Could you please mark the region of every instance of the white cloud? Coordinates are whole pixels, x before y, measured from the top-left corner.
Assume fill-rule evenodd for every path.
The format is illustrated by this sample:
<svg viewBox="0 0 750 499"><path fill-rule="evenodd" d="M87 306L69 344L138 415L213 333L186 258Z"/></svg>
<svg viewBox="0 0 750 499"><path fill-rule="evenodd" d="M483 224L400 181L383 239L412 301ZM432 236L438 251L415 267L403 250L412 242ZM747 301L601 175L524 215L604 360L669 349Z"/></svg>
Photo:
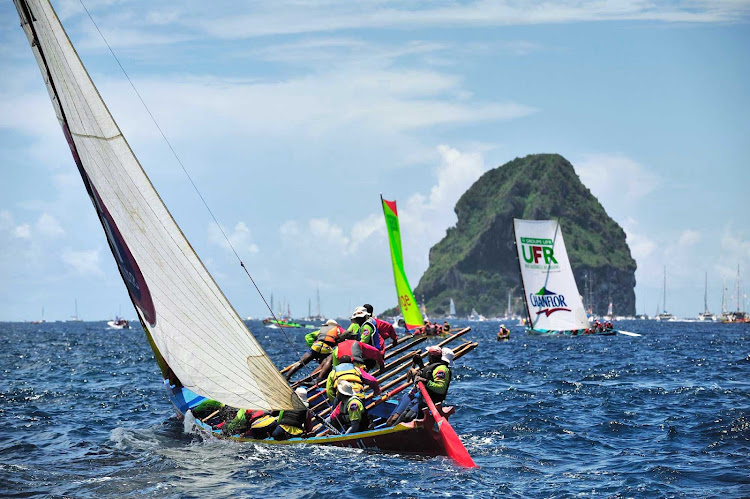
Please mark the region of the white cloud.
<svg viewBox="0 0 750 499"><path fill-rule="evenodd" d="M215 223L210 223L208 227L208 232L209 242L230 251L234 248L242 256L243 251L252 255L256 254L260 251L258 245L252 241L251 231L244 222L240 221L234 227L231 231L227 231L222 225L221 231Z"/></svg>
<svg viewBox="0 0 750 499"><path fill-rule="evenodd" d="M624 202L633 204L654 190L660 180L658 176L642 165L622 154L589 154L574 163L575 168L584 184L591 190L593 194L601 199L608 199L612 197L622 198Z"/></svg>
<svg viewBox="0 0 750 499"><path fill-rule="evenodd" d="M98 276L103 275L103 273L99 266L100 262L99 254L99 250L85 250L77 251L69 249L63 251L61 258L63 262L74 269L78 273L84 275L93 275Z"/></svg>
<svg viewBox="0 0 750 499"><path fill-rule="evenodd" d="M45 212L40 216L35 225L37 231L44 236L54 238L59 237L65 234L65 232L57 219L53 216Z"/></svg>
<svg viewBox="0 0 750 499"><path fill-rule="evenodd" d="M299 224L295 221L291 220L283 223L279 229L280 233L284 236L296 236L300 233L300 229Z"/></svg>
<svg viewBox="0 0 750 499"><path fill-rule="evenodd" d="M31 228L29 224L21 224L23 225L16 226L14 230L14 236L20 239L31 239Z"/></svg>
<svg viewBox="0 0 750 499"><path fill-rule="evenodd" d="M459 197L487 170L480 152L463 152L445 145L437 146L439 162L434 169L436 181L426 194L418 193L399 203L399 215L406 268L409 275L420 276L427 267L429 249L445 236L445 231L457 221L453 209ZM319 265L324 259L327 263L326 274L340 276L340 281L344 281L351 273L350 269L354 262L366 262L369 268L373 261L390 262L382 255L387 255L388 247L382 212L378 211L358 220L347 230L325 218L314 218L303 222L287 221L281 226L279 231L287 245L291 245L301 253L312 253L300 258L310 258L309 265ZM321 248L321 252L309 252L310 245ZM340 259L329 259L331 254L340 255ZM388 193L384 193L385 199L389 197Z"/></svg>
<svg viewBox="0 0 750 499"><path fill-rule="evenodd" d="M737 267L740 266L740 272L745 275L745 283L750 282L750 234L745 230L739 229L730 224L722 228L722 233L720 237L720 257L715 261L714 270L720 277L730 280L735 278L737 274Z"/></svg>
<svg viewBox="0 0 750 499"><path fill-rule="evenodd" d="M680 235L678 242L678 246L687 247L692 246L699 242L701 238L701 233L695 230L688 229L683 231Z"/></svg>
<svg viewBox="0 0 750 499"><path fill-rule="evenodd" d="M639 270L641 267L641 263L651 256L654 251L657 247L656 243L644 234L639 232L638 222L629 216L623 224L623 229L626 234L627 243L631 251L631 256L637 261Z"/></svg>
<svg viewBox="0 0 750 499"><path fill-rule="evenodd" d="M588 1L568 0L551 3L544 1L530 2L492 1L482 0L448 4L436 1L415 3L403 2L352 3L306 2L290 1L270 4L252 4L244 10L232 9L232 16L222 15L230 10L214 7L202 17L186 16L183 22L189 27L217 37L238 38L285 34L334 31L346 29L449 27L464 26L498 26L626 20L709 23L735 21L745 18L750 10L746 1L727 0L692 2L682 5L667 1L645 2L638 0L624 0L616 2L595 0Z"/></svg>

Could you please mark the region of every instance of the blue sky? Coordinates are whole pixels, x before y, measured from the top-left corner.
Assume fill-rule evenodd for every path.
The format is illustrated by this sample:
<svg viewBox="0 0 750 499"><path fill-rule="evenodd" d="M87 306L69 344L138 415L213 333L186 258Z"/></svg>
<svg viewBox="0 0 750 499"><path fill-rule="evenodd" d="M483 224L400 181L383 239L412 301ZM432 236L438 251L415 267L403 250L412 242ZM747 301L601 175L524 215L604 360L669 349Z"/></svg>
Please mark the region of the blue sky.
<svg viewBox="0 0 750 499"><path fill-rule="evenodd" d="M563 154L626 234L637 265L637 309L653 315L660 300L663 265L668 273L667 309L678 315L694 316L703 309L703 275L709 273L709 308L719 311L723 278L733 297L737 264L750 284L750 224L746 210L750 152L750 1L474 2L246 2L181 2L177 4L109 0L85 2L263 291L288 301L295 316L304 315L319 286L324 315L345 315L351 306L369 301L379 310L395 305L395 292L378 194L399 201L407 274L414 285L427 267L429 250L456 221L452 208L460 195L485 171L522 155L545 152ZM37 320L44 305L47 320L72 315L75 298L83 319L104 319L118 312L134 315L97 220L68 151L12 2L0 3L0 156L4 180L0 185L0 320ZM74 44L129 142L186 235L241 315L265 316L261 301L77 0L53 2Z"/></svg>

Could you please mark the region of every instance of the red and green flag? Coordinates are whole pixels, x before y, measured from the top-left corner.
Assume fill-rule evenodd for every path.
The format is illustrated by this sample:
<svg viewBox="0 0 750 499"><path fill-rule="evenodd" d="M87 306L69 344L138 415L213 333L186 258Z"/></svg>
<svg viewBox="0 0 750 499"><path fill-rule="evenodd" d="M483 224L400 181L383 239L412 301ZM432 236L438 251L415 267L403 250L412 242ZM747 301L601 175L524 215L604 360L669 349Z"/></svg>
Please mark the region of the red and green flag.
<svg viewBox="0 0 750 499"><path fill-rule="evenodd" d="M408 330L423 326L423 318L415 299L404 270L400 231L396 202L383 199L381 195L382 204L389 238L394 277L400 309Z"/></svg>

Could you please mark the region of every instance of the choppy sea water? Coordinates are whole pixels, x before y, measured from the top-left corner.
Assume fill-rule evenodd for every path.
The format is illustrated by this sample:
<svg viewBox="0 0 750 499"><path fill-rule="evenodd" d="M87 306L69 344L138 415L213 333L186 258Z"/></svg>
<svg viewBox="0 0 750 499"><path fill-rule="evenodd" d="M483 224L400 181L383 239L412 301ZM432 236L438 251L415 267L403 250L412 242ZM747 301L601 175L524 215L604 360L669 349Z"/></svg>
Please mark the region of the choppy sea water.
<svg viewBox="0 0 750 499"><path fill-rule="evenodd" d="M510 342L496 342L497 323L474 323L467 337L479 342L479 348L457 362L449 399L458 409L451 422L480 468L469 471L458 469L443 458L417 458L311 446L277 447L219 441L185 433L164 393L159 372L142 330L109 330L104 322L28 324L0 322L0 496L131 497L322 497L569 497L750 497L750 324L663 323L638 321L619 324L624 329L643 334L642 338L623 337L531 338L514 326ZM296 359L280 332L251 321L249 326L280 367ZM288 332L303 347L303 330Z"/></svg>

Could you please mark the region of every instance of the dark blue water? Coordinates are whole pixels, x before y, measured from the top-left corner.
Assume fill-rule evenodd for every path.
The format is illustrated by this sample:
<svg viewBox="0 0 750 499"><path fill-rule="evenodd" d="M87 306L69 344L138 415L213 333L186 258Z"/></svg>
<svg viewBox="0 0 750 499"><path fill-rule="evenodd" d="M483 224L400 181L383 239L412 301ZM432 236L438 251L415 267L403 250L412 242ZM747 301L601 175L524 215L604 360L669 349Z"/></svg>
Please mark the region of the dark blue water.
<svg viewBox="0 0 750 499"><path fill-rule="evenodd" d="M443 458L421 459L366 453L357 450L300 446L287 448L227 442L184 433L163 391L161 379L142 330L109 331L104 323L53 323L39 325L0 323L0 495L92 497L217 497L238 496L314 497L334 494L338 497L481 497L505 495L512 497L746 497L750 495L750 325L636 322L620 324L623 328L645 335L639 339L624 336L564 338L527 337L516 327L510 342L495 342L496 323L474 323L470 335L480 347L458 361L449 399L459 407L451 421L480 468L469 471L457 469ZM251 322L252 329L280 367L295 359L278 332ZM289 333L303 346L302 332Z"/></svg>

